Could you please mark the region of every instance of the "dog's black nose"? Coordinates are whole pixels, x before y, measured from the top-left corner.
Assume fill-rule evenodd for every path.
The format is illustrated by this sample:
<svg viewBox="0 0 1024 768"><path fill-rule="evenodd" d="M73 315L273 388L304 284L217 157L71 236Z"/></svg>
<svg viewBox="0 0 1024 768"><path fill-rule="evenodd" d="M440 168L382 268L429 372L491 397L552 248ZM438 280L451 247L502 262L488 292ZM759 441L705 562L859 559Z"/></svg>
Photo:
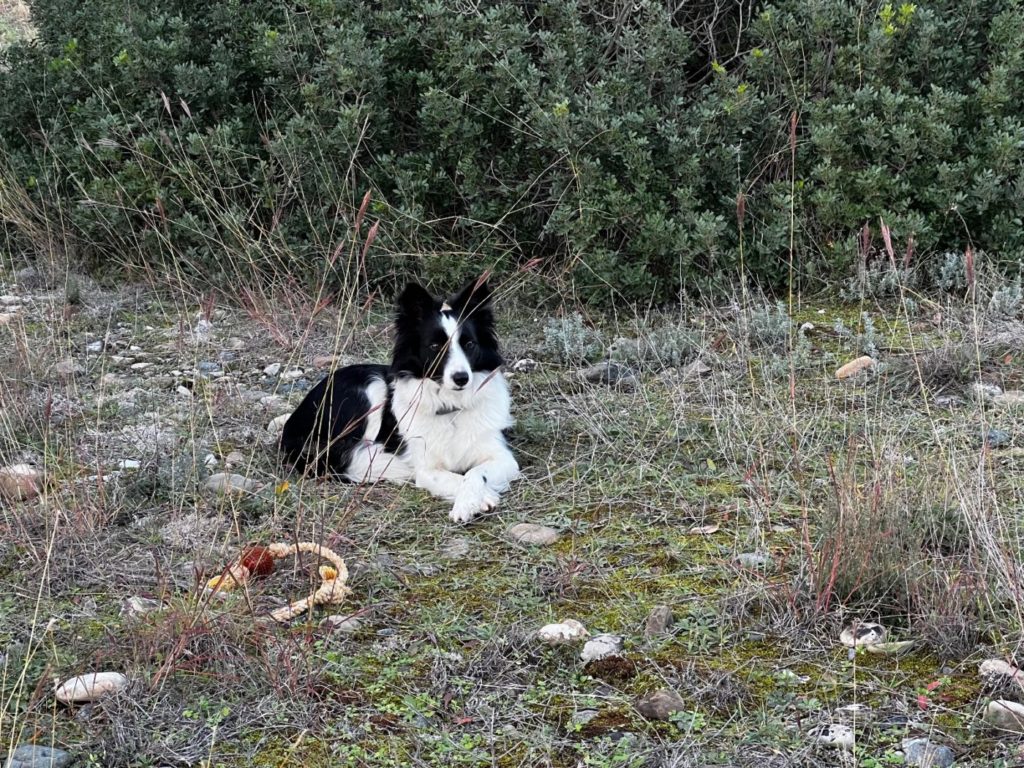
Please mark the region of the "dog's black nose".
<svg viewBox="0 0 1024 768"><path fill-rule="evenodd" d="M452 380L455 385L459 387L462 387L468 384L470 378L468 373L461 371L452 374Z"/></svg>

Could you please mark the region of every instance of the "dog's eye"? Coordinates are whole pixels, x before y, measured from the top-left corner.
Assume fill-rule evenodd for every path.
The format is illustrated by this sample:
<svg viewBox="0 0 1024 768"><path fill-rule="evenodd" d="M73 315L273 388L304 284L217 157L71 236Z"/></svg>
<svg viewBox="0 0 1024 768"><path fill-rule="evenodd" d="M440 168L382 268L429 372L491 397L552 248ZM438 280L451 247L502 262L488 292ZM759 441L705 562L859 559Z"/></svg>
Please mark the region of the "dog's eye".
<svg viewBox="0 0 1024 768"><path fill-rule="evenodd" d="M476 346L476 342L472 339L468 339L463 342L462 346L467 350L471 350Z"/></svg>
<svg viewBox="0 0 1024 768"><path fill-rule="evenodd" d="M440 351L442 345L438 342L434 342L429 345L429 350L435 353Z"/></svg>

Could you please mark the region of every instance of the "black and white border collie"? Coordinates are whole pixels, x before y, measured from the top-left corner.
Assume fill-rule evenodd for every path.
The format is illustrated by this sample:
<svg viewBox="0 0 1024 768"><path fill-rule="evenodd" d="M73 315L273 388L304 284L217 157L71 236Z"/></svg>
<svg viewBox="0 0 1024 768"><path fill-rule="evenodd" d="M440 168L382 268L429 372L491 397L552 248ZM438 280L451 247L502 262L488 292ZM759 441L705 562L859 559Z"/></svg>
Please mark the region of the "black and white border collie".
<svg viewBox="0 0 1024 768"><path fill-rule="evenodd" d="M408 284L397 300L392 365L356 364L334 371L312 389L284 425L280 446L284 456L298 468L330 473L352 482L414 482L417 486L454 503L449 516L456 522L468 522L475 514L495 508L500 495L519 474L518 464L507 446L503 431L513 425L509 388L503 375L488 286L482 277L446 301L439 301L417 284Z"/></svg>

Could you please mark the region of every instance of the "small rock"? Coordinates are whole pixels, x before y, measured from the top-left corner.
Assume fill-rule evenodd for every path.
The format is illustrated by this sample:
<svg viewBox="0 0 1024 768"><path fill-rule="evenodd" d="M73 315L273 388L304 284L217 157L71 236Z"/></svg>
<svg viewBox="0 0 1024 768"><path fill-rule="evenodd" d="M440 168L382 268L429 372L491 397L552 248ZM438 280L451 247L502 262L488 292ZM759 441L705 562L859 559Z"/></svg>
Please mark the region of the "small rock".
<svg viewBox="0 0 1024 768"><path fill-rule="evenodd" d="M546 625L537 631L537 638L543 642L552 645L559 645L571 643L588 637L589 633L581 623L572 619L566 619L561 622Z"/></svg>
<svg viewBox="0 0 1024 768"><path fill-rule="evenodd" d="M296 368L284 372L280 377L283 382L293 382L301 379L304 374L303 370Z"/></svg>
<svg viewBox="0 0 1024 768"><path fill-rule="evenodd" d="M1013 733L1024 733L1024 705L1012 701L999 699L992 701L986 706L984 717L985 722L994 728Z"/></svg>
<svg viewBox="0 0 1024 768"><path fill-rule="evenodd" d="M902 745L906 765L922 768L950 768L955 760L955 755L949 746L933 744L928 738L908 738L903 740Z"/></svg>
<svg viewBox="0 0 1024 768"><path fill-rule="evenodd" d="M595 709L583 709L574 712L570 719L569 725L571 730L577 730L583 727L600 715L599 711Z"/></svg>
<svg viewBox="0 0 1024 768"><path fill-rule="evenodd" d="M141 468L141 461L132 459L123 459L118 463L118 468L122 470L137 470Z"/></svg>
<svg viewBox="0 0 1024 768"><path fill-rule="evenodd" d="M673 713L687 710L686 704L680 696L673 690L663 689L650 694L640 699L635 705L635 709L644 717L650 720L668 721Z"/></svg>
<svg viewBox="0 0 1024 768"><path fill-rule="evenodd" d="M123 674L116 672L99 672L72 678L59 685L55 692L55 696L58 701L65 704L91 702L105 695L115 693L127 686L128 680Z"/></svg>
<svg viewBox="0 0 1024 768"><path fill-rule="evenodd" d="M41 475L35 467L29 464L15 464L0 468L0 496L11 500L20 501L34 498L39 495L41 488Z"/></svg>
<svg viewBox="0 0 1024 768"><path fill-rule="evenodd" d="M176 386L176 394L182 397L187 398L193 398L193 394L192 390L187 387L183 385Z"/></svg>
<svg viewBox="0 0 1024 768"><path fill-rule="evenodd" d="M242 494L256 492L262 485L256 481L237 474L225 473L217 473L210 476L204 484L205 488L220 494Z"/></svg>
<svg viewBox="0 0 1024 768"><path fill-rule="evenodd" d="M282 364L280 363L275 363L267 365L263 370L263 373L268 376L277 376L281 370Z"/></svg>
<svg viewBox="0 0 1024 768"><path fill-rule="evenodd" d="M671 608L667 605L656 605L650 612L646 620L644 633L648 638L665 634L673 623L674 619Z"/></svg>
<svg viewBox="0 0 1024 768"><path fill-rule="evenodd" d="M445 559L456 560L461 559L467 556L471 550L471 544L470 540L464 537L455 537L446 541L440 548L441 554Z"/></svg>
<svg viewBox="0 0 1024 768"><path fill-rule="evenodd" d="M196 323L192 330L194 338L197 342L204 343L209 342L214 332L214 327L209 318L202 313L197 314Z"/></svg>
<svg viewBox="0 0 1024 768"><path fill-rule="evenodd" d="M996 395L991 400L992 404L999 407L1011 409L1024 407L1024 391L1014 390L1012 391L1006 391Z"/></svg>
<svg viewBox="0 0 1024 768"><path fill-rule="evenodd" d="M3 764L4 768L63 768L71 763L73 756L64 750L41 745L20 745L11 753Z"/></svg>
<svg viewBox="0 0 1024 768"><path fill-rule="evenodd" d="M708 524L708 525L692 527L689 531L689 535L696 535L707 536L716 533L720 528L720 526L716 524Z"/></svg>
<svg viewBox="0 0 1024 768"><path fill-rule="evenodd" d="M104 349L104 342L101 340L88 343L85 347L87 353L93 354L97 354L101 353Z"/></svg>
<svg viewBox="0 0 1024 768"><path fill-rule="evenodd" d="M820 729L817 733L817 740L821 743L843 749L850 750L854 748L855 744L855 737L853 729L847 725L839 724L830 724Z"/></svg>
<svg viewBox="0 0 1024 768"><path fill-rule="evenodd" d="M875 367L875 360L869 356L865 355L849 362L837 369L835 375L838 380L843 381Z"/></svg>
<svg viewBox="0 0 1024 768"><path fill-rule="evenodd" d="M66 377L74 376L83 372L83 367L72 358L67 358L54 364L51 371L56 375Z"/></svg>
<svg viewBox="0 0 1024 768"><path fill-rule="evenodd" d="M512 367L513 372L518 373L531 373L537 370L539 366L538 362L531 358L522 358L514 363Z"/></svg>
<svg viewBox="0 0 1024 768"><path fill-rule="evenodd" d="M753 552L751 553L741 553L736 556L736 560L741 566L752 569L760 569L767 568L771 562L771 558L766 554Z"/></svg>
<svg viewBox="0 0 1024 768"><path fill-rule="evenodd" d="M635 388L637 381L635 374L628 367L612 361L606 361L599 364L592 366L584 371L582 375L587 382L595 384L604 384L618 389L629 390Z"/></svg>
<svg viewBox="0 0 1024 768"><path fill-rule="evenodd" d="M946 394L948 395L939 395L934 398L934 403L937 407L950 409L962 405L964 401L960 396Z"/></svg>
<svg viewBox="0 0 1024 768"><path fill-rule="evenodd" d="M1017 667L1001 659L994 658L983 660L979 665L979 675L983 678L991 682L997 682L1002 679L1008 679L1024 687L1024 672Z"/></svg>
<svg viewBox="0 0 1024 768"><path fill-rule="evenodd" d="M196 368L197 372L203 375L209 376L224 375L220 365L220 364L209 361L202 361L197 364Z"/></svg>
<svg viewBox="0 0 1024 768"><path fill-rule="evenodd" d="M1001 429L991 428L984 432L982 436L982 440L985 446L991 449L997 449L1005 447L1010 443L1011 437L1009 432Z"/></svg>
<svg viewBox="0 0 1024 768"><path fill-rule="evenodd" d="M7 305L11 305L18 304L22 301L19 297L12 295L0 295L0 304Z"/></svg>
<svg viewBox="0 0 1024 768"><path fill-rule="evenodd" d="M220 463L216 456L211 453L206 453L203 458L203 462L204 466L208 468L212 468L216 467Z"/></svg>
<svg viewBox="0 0 1024 768"><path fill-rule="evenodd" d="M125 382L123 377L117 374L109 372L102 375L99 380L100 387L111 387L111 388L123 386Z"/></svg>
<svg viewBox="0 0 1024 768"><path fill-rule="evenodd" d="M329 355L318 355L313 358L312 364L315 368L324 369L332 369L337 366L338 362L337 356Z"/></svg>
<svg viewBox="0 0 1024 768"><path fill-rule="evenodd" d="M967 390L969 396L974 400L980 402L989 402L1002 393L1002 389L997 385L978 381L971 384Z"/></svg>
<svg viewBox="0 0 1024 768"><path fill-rule="evenodd" d="M861 703L854 703L836 708L837 717L847 721L864 723L871 717L872 713L871 709L868 705Z"/></svg>
<svg viewBox="0 0 1024 768"><path fill-rule="evenodd" d="M287 421L292 414L288 413L276 417L270 421L267 427L267 430L273 437L281 434Z"/></svg>
<svg viewBox="0 0 1024 768"><path fill-rule="evenodd" d="M508 535L514 540L523 544L543 546L553 544L559 540L559 533L554 529L546 526L530 523L519 523L512 526L508 529Z"/></svg>
<svg viewBox="0 0 1024 768"><path fill-rule="evenodd" d="M840 641L844 646L852 648L879 644L884 642L886 633L883 626L874 622L859 622L842 631L840 635Z"/></svg>
<svg viewBox="0 0 1024 768"><path fill-rule="evenodd" d="M129 366L131 370L139 371L144 370L151 367L154 364L150 362L137 362L133 363Z"/></svg>
<svg viewBox="0 0 1024 768"><path fill-rule="evenodd" d="M245 463L245 456L239 451L230 451L225 458L225 463L230 466L237 466Z"/></svg>
<svg viewBox="0 0 1024 768"><path fill-rule="evenodd" d="M621 636L609 634L602 634L594 637L586 642L581 653L581 659L585 662L589 662L599 660L611 656L620 654L623 648L623 639Z"/></svg>
<svg viewBox="0 0 1024 768"><path fill-rule="evenodd" d="M899 656L905 654L917 644L914 640L907 640L905 641L898 641L869 644L865 646L866 651L873 654L880 655Z"/></svg>
<svg viewBox="0 0 1024 768"><path fill-rule="evenodd" d="M713 368L698 358L685 366L682 370L682 377L685 379L697 378L711 372Z"/></svg>
<svg viewBox="0 0 1024 768"><path fill-rule="evenodd" d="M335 631L345 633L354 633L363 627L364 621L359 616L351 615L330 615L321 620L321 627Z"/></svg>
<svg viewBox="0 0 1024 768"><path fill-rule="evenodd" d="M161 609L162 605L159 601L152 599L139 596L132 596L125 600L122 606L121 613L132 618L154 612Z"/></svg>

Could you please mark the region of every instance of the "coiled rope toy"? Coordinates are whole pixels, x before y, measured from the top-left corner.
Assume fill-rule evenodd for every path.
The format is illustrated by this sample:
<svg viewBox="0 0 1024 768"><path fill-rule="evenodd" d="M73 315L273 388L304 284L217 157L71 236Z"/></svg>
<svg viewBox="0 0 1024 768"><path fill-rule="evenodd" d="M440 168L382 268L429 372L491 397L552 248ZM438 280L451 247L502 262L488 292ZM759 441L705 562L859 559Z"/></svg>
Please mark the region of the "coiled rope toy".
<svg viewBox="0 0 1024 768"><path fill-rule="evenodd" d="M244 551L240 557L220 574L207 582L206 590L213 594L230 591L246 584L254 577L268 576L274 571L274 561L304 552L312 554L330 562L332 565L321 565L318 569L322 584L310 595L273 611L269 614L273 620L282 623L286 622L318 605L339 605L352 590L345 585L348 579L348 570L342 558L325 546L312 542L299 542L294 544L276 543L265 546L253 546Z"/></svg>

